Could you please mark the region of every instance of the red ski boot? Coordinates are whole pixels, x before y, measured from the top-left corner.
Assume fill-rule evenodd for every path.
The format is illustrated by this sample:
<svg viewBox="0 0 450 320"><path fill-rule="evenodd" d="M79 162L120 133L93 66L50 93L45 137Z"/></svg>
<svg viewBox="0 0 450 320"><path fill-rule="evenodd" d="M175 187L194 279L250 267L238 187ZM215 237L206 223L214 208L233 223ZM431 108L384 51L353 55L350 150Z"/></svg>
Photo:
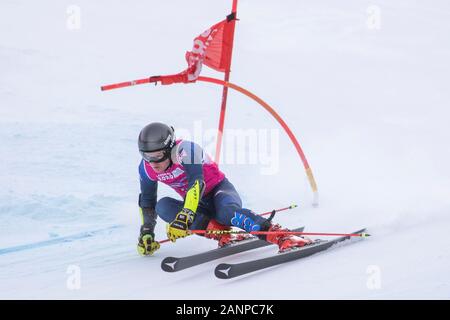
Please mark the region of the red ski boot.
<svg viewBox="0 0 450 320"><path fill-rule="evenodd" d="M248 239L253 238L251 235L245 234L232 234L226 233L220 234L220 232L216 233L217 234L212 233L208 234L207 232L204 237L219 241L218 242L218 247L222 247L241 241ZM211 220L210 220L206 230L224 230L228 231L232 228L228 226L225 226L217 222L217 221L213 219Z"/></svg>
<svg viewBox="0 0 450 320"><path fill-rule="evenodd" d="M266 241L279 245L279 251L280 253L288 251L295 248L302 247L310 244L314 242L311 239L295 235L278 233L276 234L268 234L266 237ZM289 232L289 229L283 229L280 225L276 224L271 226L267 231L272 232L282 232L284 231Z"/></svg>

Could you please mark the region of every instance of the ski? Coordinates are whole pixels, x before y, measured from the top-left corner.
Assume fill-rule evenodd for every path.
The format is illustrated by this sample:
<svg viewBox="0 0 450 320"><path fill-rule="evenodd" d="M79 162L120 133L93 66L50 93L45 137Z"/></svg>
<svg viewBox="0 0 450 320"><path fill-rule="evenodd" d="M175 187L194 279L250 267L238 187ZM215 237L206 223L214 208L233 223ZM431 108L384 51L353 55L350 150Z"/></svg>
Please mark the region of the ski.
<svg viewBox="0 0 450 320"><path fill-rule="evenodd" d="M214 249L204 252L197 254L184 257L166 257L161 263L161 267L163 271L170 272L175 272L211 261L238 253L247 251L267 246L272 245L272 244L265 241L259 239L255 237L256 238L244 240L221 248ZM293 230L294 231L298 231L300 232L304 230L304 226Z"/></svg>
<svg viewBox="0 0 450 320"><path fill-rule="evenodd" d="M218 265L215 269L215 274L217 278L224 279L228 279L236 277L273 266L287 262L303 258L328 249L337 243L350 239L349 235L329 240L330 241L320 240L310 245L284 253L279 253L273 256L268 257L235 264L231 264L223 263ZM366 229L362 229L353 233L362 233Z"/></svg>

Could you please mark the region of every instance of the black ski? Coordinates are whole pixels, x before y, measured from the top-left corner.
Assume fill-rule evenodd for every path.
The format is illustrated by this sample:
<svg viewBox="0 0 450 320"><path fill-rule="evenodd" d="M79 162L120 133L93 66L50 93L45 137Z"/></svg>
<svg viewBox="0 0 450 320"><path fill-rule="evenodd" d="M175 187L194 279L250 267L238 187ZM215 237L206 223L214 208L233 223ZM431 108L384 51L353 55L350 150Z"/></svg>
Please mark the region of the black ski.
<svg viewBox="0 0 450 320"><path fill-rule="evenodd" d="M215 276L221 279L229 279L263 269L290 261L300 259L325 250L339 242L341 242L350 238L349 236L345 236L327 241L319 241L305 247L284 253L280 253L270 257L234 264L221 263L215 269ZM353 233L362 233L366 229L362 229Z"/></svg>
<svg viewBox="0 0 450 320"><path fill-rule="evenodd" d="M197 254L189 256L183 257L166 257L161 263L161 267L163 271L170 272L175 272L211 261L238 253L271 245L272 244L254 237L253 239L244 240L228 246L211 250ZM292 230L293 231L303 232L304 227L303 227Z"/></svg>

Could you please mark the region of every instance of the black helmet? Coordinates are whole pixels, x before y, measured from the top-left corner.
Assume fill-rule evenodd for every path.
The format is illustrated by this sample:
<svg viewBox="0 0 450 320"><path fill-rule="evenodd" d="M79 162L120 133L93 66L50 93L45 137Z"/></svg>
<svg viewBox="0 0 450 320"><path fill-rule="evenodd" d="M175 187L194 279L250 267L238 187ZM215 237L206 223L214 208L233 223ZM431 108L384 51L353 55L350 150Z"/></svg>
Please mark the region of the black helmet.
<svg viewBox="0 0 450 320"><path fill-rule="evenodd" d="M138 143L139 150L144 159L150 162L161 162L165 160L170 157L171 150L175 144L175 136L173 127L169 127L168 125L158 122L154 122L144 127L139 134ZM164 157L160 158L154 158L148 155L147 153L157 151L164 151Z"/></svg>

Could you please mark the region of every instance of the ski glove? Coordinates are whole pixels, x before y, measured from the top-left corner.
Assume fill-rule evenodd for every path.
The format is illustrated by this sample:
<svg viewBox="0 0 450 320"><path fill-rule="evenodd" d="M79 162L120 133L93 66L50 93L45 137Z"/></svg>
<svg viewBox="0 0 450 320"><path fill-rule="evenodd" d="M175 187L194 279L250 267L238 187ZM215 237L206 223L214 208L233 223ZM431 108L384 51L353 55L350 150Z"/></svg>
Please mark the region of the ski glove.
<svg viewBox="0 0 450 320"><path fill-rule="evenodd" d="M143 225L141 228L141 233L138 240L137 249L139 254L145 256L151 255L160 248L160 244L156 241L154 240L154 236L153 232L147 232L145 227Z"/></svg>
<svg viewBox="0 0 450 320"><path fill-rule="evenodd" d="M186 208L183 208L176 216L176 217L167 227L167 235L170 241L175 242L179 238L183 238L189 235L189 228L193 222L195 217L195 213L193 211Z"/></svg>

